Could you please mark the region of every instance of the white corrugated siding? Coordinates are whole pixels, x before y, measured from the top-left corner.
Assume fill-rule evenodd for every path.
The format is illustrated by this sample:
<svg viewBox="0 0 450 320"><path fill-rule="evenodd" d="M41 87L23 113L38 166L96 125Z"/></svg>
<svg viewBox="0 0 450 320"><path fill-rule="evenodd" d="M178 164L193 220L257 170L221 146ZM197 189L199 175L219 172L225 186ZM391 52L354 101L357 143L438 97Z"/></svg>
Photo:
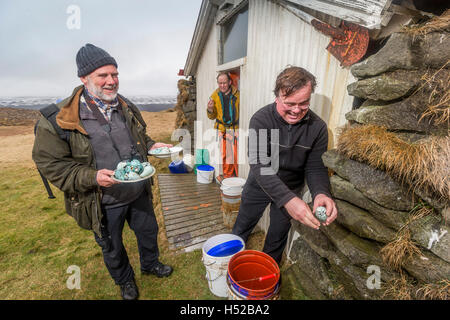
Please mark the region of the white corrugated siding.
<svg viewBox="0 0 450 320"><path fill-rule="evenodd" d="M341 68L338 61L325 49L331 39L317 31L311 26L283 8L269 1L249 0L249 32L246 71L241 80L241 109L240 120L241 128L248 129L248 124L251 117L258 109L274 101L275 97L273 91L276 77L288 64L303 67L315 75L317 79L317 86L312 98L311 109L327 122L330 132L330 147L335 146L336 128L345 124L345 113L351 110L353 98L347 94L346 86L354 80L348 69ZM242 171L244 178L248 174L248 166L244 166Z"/></svg>
<svg viewBox="0 0 450 320"><path fill-rule="evenodd" d="M214 150L215 142L215 131L213 128L215 122L207 118L206 111L208 100L211 94L217 87L216 77L217 57L217 34L215 26L209 33L208 39L205 45L197 67L196 74L197 124L195 135L195 144L194 149L201 149L206 148L210 149L210 155L212 159L216 153L217 154L218 150ZM215 165L214 161L211 161L211 165L215 166L217 171L217 165Z"/></svg>
<svg viewBox="0 0 450 320"><path fill-rule="evenodd" d="M311 109L319 115L327 123L329 130L330 149L335 145L336 133L338 127L345 124L345 113L351 110L353 98L348 95L345 87L354 80L348 69L341 68L338 60L325 49L331 39L317 31L310 25L278 5L269 1L249 0L249 34L245 78L241 78L241 107L240 120L241 128L248 130L248 124L251 117L258 109L274 101L275 97L273 93L274 84L277 76L288 64L303 67L315 75L317 80L317 86L312 98ZM267 230L269 221L268 214L265 214L259 225L263 230ZM240 175L245 178L248 174L248 164L240 167ZM240 143L246 143L241 139Z"/></svg>
<svg viewBox="0 0 450 320"><path fill-rule="evenodd" d="M276 76L289 64L303 67L315 75L317 79L317 86L312 98L311 109L319 115L328 124L329 132L330 148L335 145L337 128L345 124L345 113L351 110L353 98L347 94L346 86L354 80L348 69L341 68L338 61L325 49L331 39L317 31L311 26L280 6L269 1L249 0L249 14L248 43L246 64L241 67L241 99L240 126L243 132L247 132L250 118L257 110L274 101L275 97L273 92ZM197 119L202 121L203 133L207 130L212 128L214 122L206 118L205 109L209 95L216 88L217 44L216 30L212 29L197 70ZM248 174L248 164L240 165L239 176L246 178ZM240 150L245 151L246 135L240 135ZM267 231L268 221L267 214L259 225ZM246 152L240 152L240 159L246 159Z"/></svg>

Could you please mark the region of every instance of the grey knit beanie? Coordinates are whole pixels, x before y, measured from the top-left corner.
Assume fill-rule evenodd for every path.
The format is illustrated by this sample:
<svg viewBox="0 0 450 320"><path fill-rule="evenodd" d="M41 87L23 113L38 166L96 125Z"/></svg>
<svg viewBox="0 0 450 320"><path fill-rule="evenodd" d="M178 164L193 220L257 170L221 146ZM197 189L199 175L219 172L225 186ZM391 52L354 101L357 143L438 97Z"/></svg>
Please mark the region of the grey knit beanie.
<svg viewBox="0 0 450 320"><path fill-rule="evenodd" d="M78 77L86 76L98 68L107 65L114 65L117 69L117 64L114 58L111 56L104 50L89 43L83 47L79 50L76 56L76 61L78 69Z"/></svg>

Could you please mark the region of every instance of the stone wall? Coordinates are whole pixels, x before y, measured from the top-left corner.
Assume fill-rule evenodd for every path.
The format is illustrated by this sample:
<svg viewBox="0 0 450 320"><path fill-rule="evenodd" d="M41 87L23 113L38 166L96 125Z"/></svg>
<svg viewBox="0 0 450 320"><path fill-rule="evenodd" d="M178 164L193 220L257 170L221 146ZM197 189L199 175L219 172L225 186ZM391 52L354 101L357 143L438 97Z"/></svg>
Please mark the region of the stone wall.
<svg viewBox="0 0 450 320"><path fill-rule="evenodd" d="M178 82L178 90L179 92L177 97L176 112L177 110L176 128L185 129L189 131L191 138L191 150L194 150L194 123L196 119L196 83L192 78L189 80L180 79Z"/></svg>
<svg viewBox="0 0 450 320"><path fill-rule="evenodd" d="M350 69L358 80L347 88L350 95L365 99L362 106L346 115L349 124L339 136L337 149L327 151L323 156L324 164L333 171L330 182L339 213L335 222L316 231L296 222L293 223L294 236L289 252L289 258L293 263L286 272L287 280L300 287L307 296L314 299L448 299L450 295L450 168L449 107L450 59L450 34L448 27L426 33L405 32L393 34L378 52Z"/></svg>

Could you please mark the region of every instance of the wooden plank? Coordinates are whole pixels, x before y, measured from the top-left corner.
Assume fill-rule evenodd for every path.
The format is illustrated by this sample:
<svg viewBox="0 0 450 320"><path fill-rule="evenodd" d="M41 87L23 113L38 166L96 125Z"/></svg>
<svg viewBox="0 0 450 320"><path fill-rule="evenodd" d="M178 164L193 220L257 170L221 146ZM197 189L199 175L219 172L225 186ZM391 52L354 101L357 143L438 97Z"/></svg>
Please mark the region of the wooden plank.
<svg viewBox="0 0 450 320"><path fill-rule="evenodd" d="M169 214L175 212L180 212L180 209L188 211L192 210L196 210L201 208L216 207L220 208L221 204L221 200L214 200L212 201L211 201L200 203L196 201L192 202L185 203L181 203L170 205L164 205L162 206L163 210L167 212L167 214Z"/></svg>
<svg viewBox="0 0 450 320"><path fill-rule="evenodd" d="M213 209L214 210L206 210L202 212L197 212L193 213L189 212L183 213L176 215L169 216L164 218L165 224L166 226L179 223L190 220L201 218L207 216L214 216L218 214L218 211Z"/></svg>
<svg viewBox="0 0 450 320"><path fill-rule="evenodd" d="M180 189L174 188L160 188L160 192L164 194L165 197L169 197L173 195L178 193L183 195L184 198L190 194L199 195L199 196L208 194L209 193L216 193L220 198L220 189L208 188L198 188L188 185L180 187Z"/></svg>
<svg viewBox="0 0 450 320"><path fill-rule="evenodd" d="M215 207L210 207L187 210L183 208L179 208L164 215L164 219L168 221L175 218L179 218L180 216L189 215L195 216L195 215L203 213L206 211L212 211L218 213L216 214L220 214L222 210L221 211L221 207L217 206L213 206Z"/></svg>
<svg viewBox="0 0 450 320"><path fill-rule="evenodd" d="M180 251L185 252L190 252L195 250L202 249L204 243L210 238L216 235L220 234L229 233L230 231L229 229L224 226L224 228L222 229L217 230L213 232L205 234L194 239L193 240L190 244L185 246L184 248L180 249Z"/></svg>
<svg viewBox="0 0 450 320"><path fill-rule="evenodd" d="M162 203L162 207L164 207L164 210L168 210L178 208L181 206L186 207L191 206L189 207L196 206L205 207L212 206L212 204L220 204L222 202L220 198L213 198L215 197L207 199L194 198L185 200L175 201L171 200L170 202L164 202Z"/></svg>
<svg viewBox="0 0 450 320"><path fill-rule="evenodd" d="M159 190L163 191L165 196L168 197L172 196L174 191L177 195L178 195L182 197L187 197L191 195L203 195L205 190L207 191L210 190L214 190L214 192L219 191L220 194L220 189L209 188L201 189L194 189L191 185L187 185L182 188L169 188L165 189L165 187Z"/></svg>
<svg viewBox="0 0 450 320"><path fill-rule="evenodd" d="M193 173L183 173L179 174L165 173L161 173L157 175L159 179L159 177L165 178L166 177L171 177L175 176L180 177L185 177L194 176L195 178L195 174Z"/></svg>
<svg viewBox="0 0 450 320"><path fill-rule="evenodd" d="M191 210L197 210L203 208L213 207L217 207L220 208L222 203L220 199L208 199L204 200L194 199L190 201L184 201L176 202L174 201L170 203L162 203L162 209L168 213L169 213L181 208L186 208L184 209L188 211Z"/></svg>
<svg viewBox="0 0 450 320"><path fill-rule="evenodd" d="M168 237L169 243L175 243L180 241L186 241L186 239L190 239L221 229L223 229L224 225L216 223L210 226L204 226L201 228L195 229L188 231L175 233L171 235Z"/></svg>
<svg viewBox="0 0 450 320"><path fill-rule="evenodd" d="M160 183L159 187L161 188L159 189L178 189L184 191L191 192L195 190L195 189L199 190L206 189L220 189L220 186L217 184L197 184L196 182L190 181L185 181L187 182L172 183L166 182L166 184L164 184ZM186 186L190 188L191 189L183 189L179 187L181 186Z"/></svg>
<svg viewBox="0 0 450 320"><path fill-rule="evenodd" d="M178 251L193 250L201 248L204 242L210 237L216 234L229 232L228 228L223 225L223 221L221 209L222 204L219 186L215 183L207 184L201 184L197 183L195 175L191 174L175 175L177 174L161 174L157 176L158 180L164 224L166 233L169 243L169 248Z"/></svg>
<svg viewBox="0 0 450 320"><path fill-rule="evenodd" d="M200 229L190 232L181 233L174 236L168 238L169 244L175 247L179 247L191 244L194 242L194 238L201 237L216 231L221 231L226 230L223 224L217 224L213 226Z"/></svg>
<svg viewBox="0 0 450 320"><path fill-rule="evenodd" d="M218 197L217 194L211 194L210 196L206 196L204 197L196 195L195 195L188 197L177 197L176 195L168 197L163 197L165 198L161 199L163 205L172 205L175 203L192 203L196 202L199 203L211 201L221 201L221 197Z"/></svg>
<svg viewBox="0 0 450 320"><path fill-rule="evenodd" d="M195 228L200 227L202 227L214 221L219 224L222 220L222 216L215 215L213 216L200 217L196 219L192 219L181 222L167 226L166 227L166 231L169 235L169 232L176 232L176 230L183 229L182 231L183 231L187 230L188 226L190 228L195 226Z"/></svg>
<svg viewBox="0 0 450 320"><path fill-rule="evenodd" d="M194 214L201 211L206 209L209 210L216 208L217 208L217 211L220 211L219 207L213 206L209 207L199 207L181 208L175 209L171 211L167 211L164 215L165 217L169 218L173 216L173 215L177 215L185 213Z"/></svg>
<svg viewBox="0 0 450 320"><path fill-rule="evenodd" d="M207 208L200 208L197 210L181 210L178 212L173 212L170 214L165 214L164 217L165 220L170 221L175 219L179 219L180 217L189 216L193 216L201 214L208 212L217 212L215 213L221 212L220 208L214 207L209 207Z"/></svg>
<svg viewBox="0 0 450 320"><path fill-rule="evenodd" d="M204 197L200 196L184 197L183 198L177 197L179 198L175 197L165 198L166 197L161 198L162 206L171 207L172 207L183 204L198 205L202 204L203 203L210 203L222 202L221 197L217 196L217 194L213 194Z"/></svg>
<svg viewBox="0 0 450 320"><path fill-rule="evenodd" d="M173 205L177 203L179 204L190 203L202 203L212 201L220 200L222 199L216 195L218 194L211 194L209 195L202 196L198 195L193 195L189 197L181 197L174 195L169 198L163 197L165 198L161 199L163 206L168 206Z"/></svg>
<svg viewBox="0 0 450 320"><path fill-rule="evenodd" d="M162 202L162 206L166 211L177 208L181 206L187 207L188 206L192 207L193 206L197 206L201 208L204 207L208 207L216 205L220 207L221 203L222 203L221 199L213 198L206 199L196 198L192 198L190 199L185 199L177 201L173 200L171 200L167 202Z"/></svg>
<svg viewBox="0 0 450 320"><path fill-rule="evenodd" d="M197 183L197 176L194 174L158 174L158 181L174 182L181 181L187 181L187 180Z"/></svg>
<svg viewBox="0 0 450 320"><path fill-rule="evenodd" d="M217 220L221 219L222 217L217 218L219 219L215 219L213 220L209 219L197 225L185 226L186 227L176 229L169 231L166 230L166 234L168 237L172 237L181 234L189 232L195 232L199 230L206 229L211 228L209 227L217 226L218 222Z"/></svg>

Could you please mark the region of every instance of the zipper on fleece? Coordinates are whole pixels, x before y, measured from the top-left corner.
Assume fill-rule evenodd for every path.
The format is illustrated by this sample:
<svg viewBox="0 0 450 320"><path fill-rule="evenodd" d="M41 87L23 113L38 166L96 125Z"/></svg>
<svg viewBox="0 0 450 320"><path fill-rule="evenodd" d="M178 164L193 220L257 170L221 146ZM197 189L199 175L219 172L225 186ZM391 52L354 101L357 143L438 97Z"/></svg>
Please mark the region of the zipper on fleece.
<svg viewBox="0 0 450 320"><path fill-rule="evenodd" d="M290 142L291 138L290 140L291 134L291 130L292 126L290 123L288 126L288 140L287 144L290 148Z"/></svg>
<svg viewBox="0 0 450 320"><path fill-rule="evenodd" d="M287 138L287 142L286 144L287 148L290 148L291 132L292 125L290 124L288 124L288 131ZM286 161L284 158L283 163L280 163L280 165L285 166L285 161ZM281 144L280 145L281 147Z"/></svg>

